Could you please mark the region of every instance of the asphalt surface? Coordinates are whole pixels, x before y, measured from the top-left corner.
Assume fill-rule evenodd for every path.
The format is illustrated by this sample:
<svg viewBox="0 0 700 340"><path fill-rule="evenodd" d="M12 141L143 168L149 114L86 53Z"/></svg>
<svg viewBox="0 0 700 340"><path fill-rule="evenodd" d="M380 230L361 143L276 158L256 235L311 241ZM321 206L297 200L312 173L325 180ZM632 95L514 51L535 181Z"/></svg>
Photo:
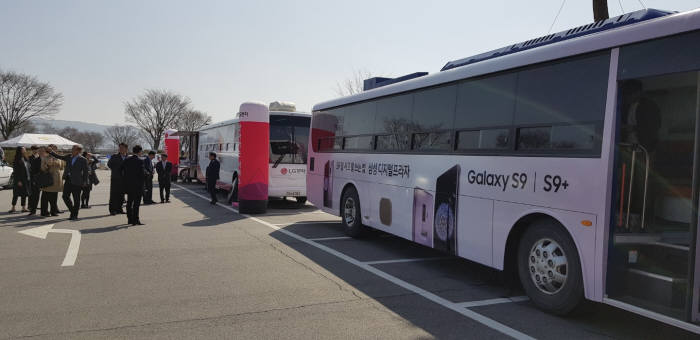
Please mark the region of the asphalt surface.
<svg viewBox="0 0 700 340"><path fill-rule="evenodd" d="M549 339L691 339L699 336L611 307L597 304L581 316L563 318L549 315L534 308L517 289L508 289L495 271L376 231L361 240L344 237L338 218L321 212L310 205L300 207L291 201L271 201L268 213L252 217L237 214L232 207L209 205L202 184L173 185L171 203L142 206L141 219L145 226L127 226L125 215L109 216L107 207L109 183L108 172L99 172L102 183L92 191L92 209L81 210L79 222L67 221L67 212L55 218L26 217L22 214L0 214L0 338L81 338L178 339L201 338L371 338L394 339L417 338L496 339L511 337ZM18 232L54 223L53 229L79 230L81 238L76 263L71 266L62 266L72 235L50 231L45 240ZM0 191L0 206L9 208L11 190Z"/></svg>

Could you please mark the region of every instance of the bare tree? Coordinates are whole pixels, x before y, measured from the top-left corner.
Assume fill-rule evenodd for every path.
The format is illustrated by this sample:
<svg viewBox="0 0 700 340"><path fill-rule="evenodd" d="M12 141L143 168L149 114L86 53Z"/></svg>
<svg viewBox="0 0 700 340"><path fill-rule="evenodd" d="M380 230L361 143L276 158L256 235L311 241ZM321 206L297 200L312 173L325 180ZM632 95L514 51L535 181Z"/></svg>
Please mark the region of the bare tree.
<svg viewBox="0 0 700 340"><path fill-rule="evenodd" d="M205 113L198 110L193 109L185 112L180 118L177 125L177 129L180 131L196 131L212 122L212 118ZM181 150L188 150L189 146L189 138L180 138Z"/></svg>
<svg viewBox="0 0 700 340"><path fill-rule="evenodd" d="M104 133L106 139L112 142L115 148L121 143L125 143L128 145L132 145L137 144L140 138L139 135L139 129L136 127L128 125L115 125L106 129Z"/></svg>
<svg viewBox="0 0 700 340"><path fill-rule="evenodd" d="M362 69L363 70L357 70L353 72L352 76L346 79L342 82L336 83L336 87L335 91L338 96L346 96L355 94L360 93L364 91L364 80L374 77L372 73L366 70Z"/></svg>
<svg viewBox="0 0 700 340"><path fill-rule="evenodd" d="M599 21L604 20L609 18L609 16L607 0L593 0L593 9L594 21Z"/></svg>
<svg viewBox="0 0 700 340"><path fill-rule="evenodd" d="M125 113L128 121L132 122L146 132L152 141L151 145L154 149L159 147L164 134L165 130L175 127L183 114L189 110L190 100L182 95L166 90L155 90L151 89L146 92L132 101L125 104Z"/></svg>
<svg viewBox="0 0 700 340"><path fill-rule="evenodd" d="M153 142L148 132L147 132L142 129L138 129L138 140L134 142L143 144L144 148L148 143L150 145L149 149L156 151L159 149L160 145L159 145L155 147L152 145Z"/></svg>
<svg viewBox="0 0 700 340"><path fill-rule="evenodd" d="M61 136L77 143L82 144L79 140L81 137L81 131L77 130L76 128L70 127L65 127L55 132L55 134L57 134Z"/></svg>
<svg viewBox="0 0 700 340"><path fill-rule="evenodd" d="M87 131L79 133L79 134L75 141L83 145L86 151L94 153L97 149L99 147L103 144L104 140L104 135L100 133L92 131Z"/></svg>
<svg viewBox="0 0 700 340"><path fill-rule="evenodd" d="M5 141L17 129L21 127L31 119L37 117L46 117L51 116L58 112L62 104L63 98L62 94L55 92L54 88L47 83L41 82L32 76L11 72L0 72L0 133Z"/></svg>
<svg viewBox="0 0 700 340"><path fill-rule="evenodd" d="M26 121L26 122L22 124L16 128L14 130L9 136L8 138L12 138L21 135L25 133L37 133L38 131L38 127L31 121Z"/></svg>

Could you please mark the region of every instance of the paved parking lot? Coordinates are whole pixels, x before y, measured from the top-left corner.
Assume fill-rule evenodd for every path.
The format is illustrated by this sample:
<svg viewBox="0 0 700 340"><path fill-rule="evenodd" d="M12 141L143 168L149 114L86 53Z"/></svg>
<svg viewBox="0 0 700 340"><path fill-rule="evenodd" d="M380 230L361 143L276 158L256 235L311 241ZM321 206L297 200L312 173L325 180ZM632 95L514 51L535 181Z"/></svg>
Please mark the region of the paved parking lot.
<svg viewBox="0 0 700 340"><path fill-rule="evenodd" d="M253 217L237 214L231 206L209 206L203 186L192 184L174 186L172 203L142 207L142 220L146 226L126 227L126 217L107 215L108 173L100 172L102 183L93 193L93 208L81 212L81 221L69 223L65 214L53 219L28 218L17 214L0 214L0 338L316 338L487 338L590 339L608 338L627 339L689 339L697 336L612 307L596 305L583 315L565 318L548 315L534 308L518 289L508 289L497 271L375 231L363 239L345 238L338 218L321 212L310 205L299 208L291 201L272 201L267 214ZM62 266L72 234L51 232L43 239L18 232L53 224L52 230L80 230L80 245L74 265ZM9 202L11 190L0 191L0 202Z"/></svg>

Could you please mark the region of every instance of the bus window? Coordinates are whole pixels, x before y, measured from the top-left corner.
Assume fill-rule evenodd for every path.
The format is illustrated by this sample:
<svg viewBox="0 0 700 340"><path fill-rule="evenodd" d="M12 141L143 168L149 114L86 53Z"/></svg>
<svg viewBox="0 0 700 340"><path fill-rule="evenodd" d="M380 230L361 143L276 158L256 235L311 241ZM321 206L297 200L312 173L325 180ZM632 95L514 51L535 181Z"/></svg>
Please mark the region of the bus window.
<svg viewBox="0 0 700 340"><path fill-rule="evenodd" d="M375 124L375 133L379 134L376 147L377 150L386 151L399 150L404 151L410 149L410 136L414 129L412 121L413 95L401 95L377 100Z"/></svg>
<svg viewBox="0 0 700 340"><path fill-rule="evenodd" d="M275 164L306 164L309 137L310 117L304 117L277 115L270 115L270 163Z"/></svg>
<svg viewBox="0 0 700 340"><path fill-rule="evenodd" d="M461 131L457 134L457 150L492 149L490 150L499 149L507 149L510 145L510 129L485 129L481 130Z"/></svg>

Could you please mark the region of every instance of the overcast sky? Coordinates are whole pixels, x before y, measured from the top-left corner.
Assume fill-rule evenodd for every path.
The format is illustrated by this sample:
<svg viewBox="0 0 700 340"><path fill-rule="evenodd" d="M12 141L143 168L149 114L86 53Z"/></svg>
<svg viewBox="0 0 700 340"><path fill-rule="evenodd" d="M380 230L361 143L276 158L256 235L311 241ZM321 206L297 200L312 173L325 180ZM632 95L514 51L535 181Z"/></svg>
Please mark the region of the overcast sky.
<svg viewBox="0 0 700 340"><path fill-rule="evenodd" d="M205 111L218 121L232 118L241 102L251 100L267 102L279 100L296 102L299 110L308 111L315 103L334 98L336 83L351 76L355 70L367 70L376 75L397 76L418 71L437 72L446 62L547 34L562 0L420 1L348 0L252 1L64 1L0 0L0 69L27 73L49 82L65 96L65 103L56 118L107 124L124 123L123 103L150 88L170 89L189 97L196 108ZM700 7L700 0L609 0L610 16L646 7L682 11ZM592 22L591 0L567 0L551 32Z"/></svg>

